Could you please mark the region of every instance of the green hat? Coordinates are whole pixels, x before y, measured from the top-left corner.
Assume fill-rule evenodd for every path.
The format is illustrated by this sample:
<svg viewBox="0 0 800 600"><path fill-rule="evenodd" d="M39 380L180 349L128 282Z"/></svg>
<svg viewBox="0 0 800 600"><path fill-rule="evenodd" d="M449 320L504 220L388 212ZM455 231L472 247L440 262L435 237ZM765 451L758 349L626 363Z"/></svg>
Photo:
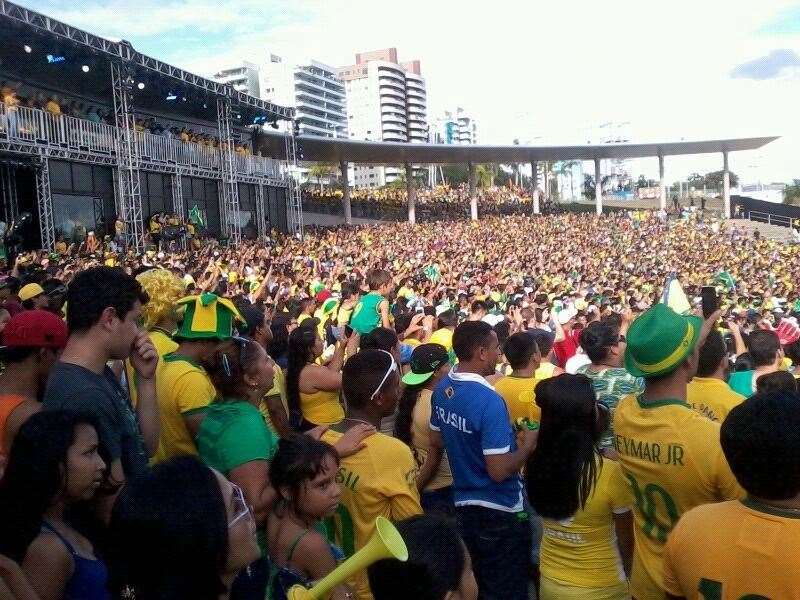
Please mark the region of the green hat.
<svg viewBox="0 0 800 600"><path fill-rule="evenodd" d="M652 377L666 374L678 367L693 351L697 343L703 323L703 319L693 315L680 315L663 303L658 303L638 317L631 325L626 336L627 345L624 357L625 368L635 377Z"/></svg>
<svg viewBox="0 0 800 600"><path fill-rule="evenodd" d="M432 377L436 370L449 361L448 353L444 346L434 343L420 344L413 350L410 361L411 371L402 377L402 381L407 385L419 385L427 381Z"/></svg>
<svg viewBox="0 0 800 600"><path fill-rule="evenodd" d="M186 306L183 320L174 338L181 340L218 340L223 341L232 338L235 322L245 323L245 320L232 302L228 299L219 297L212 293L204 293L200 295L190 296L180 299L177 304Z"/></svg>

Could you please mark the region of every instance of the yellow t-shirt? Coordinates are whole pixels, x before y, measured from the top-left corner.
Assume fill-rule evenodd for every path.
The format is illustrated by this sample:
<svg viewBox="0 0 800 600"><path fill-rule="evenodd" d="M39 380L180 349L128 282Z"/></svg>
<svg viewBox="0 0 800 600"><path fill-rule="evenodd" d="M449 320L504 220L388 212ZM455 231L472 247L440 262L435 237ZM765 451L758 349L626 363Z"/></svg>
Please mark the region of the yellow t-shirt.
<svg viewBox="0 0 800 600"><path fill-rule="evenodd" d="M310 422L319 425L336 423L344 419L344 410L339 398L339 391L325 391L321 390L311 394L300 392L300 405L302 414L305 419Z"/></svg>
<svg viewBox="0 0 800 600"><path fill-rule="evenodd" d="M698 505L738 498L742 493L724 457L719 440L720 425L695 412L689 405L679 400L663 400L643 405L639 397L628 396L619 403L614 416L614 445L620 456L620 462L632 489L634 499L635 549L631 581L631 594L639 600L663 600L662 577L662 553L668 535L682 514Z"/></svg>
<svg viewBox="0 0 800 600"><path fill-rule="evenodd" d="M664 555L664 585L668 593L691 600L743 599L800 600L800 522L799 515L747 499L697 507L685 514L670 536Z"/></svg>
<svg viewBox="0 0 800 600"><path fill-rule="evenodd" d="M452 345L453 331L447 328L441 328L432 333L428 343L434 343L442 345L449 353L454 346Z"/></svg>
<svg viewBox="0 0 800 600"><path fill-rule="evenodd" d="M268 425L275 431L273 424L272 424L266 399L271 396L279 395L287 418L288 420L289 414L286 389L285 376L281 368L277 364L273 365L274 371L274 377L273 386L265 395L259 406L260 411Z"/></svg>
<svg viewBox="0 0 800 600"><path fill-rule="evenodd" d="M159 447L151 462L157 463L177 455L188 454L197 455L195 442L184 421L182 416L206 409L216 396L216 391L204 369L190 358L172 353L165 356L157 371L156 380L161 427L160 432Z"/></svg>
<svg viewBox="0 0 800 600"><path fill-rule="evenodd" d="M547 379L554 375L554 371L556 367L554 364L547 362L542 362L535 372L534 375L537 380Z"/></svg>
<svg viewBox="0 0 800 600"><path fill-rule="evenodd" d="M613 514L622 514L630 510L632 503L629 487L618 462L602 457L602 466L596 484L583 509L579 509L573 517L562 521L556 521L544 518L540 563L541 575L562 583L578 587L597 588L611 587L626 582L626 576L616 542Z"/></svg>
<svg viewBox="0 0 800 600"><path fill-rule="evenodd" d="M541 410L535 402L535 387L540 380L534 377L527 378L508 375L498 380L494 385L496 391L503 397L508 409L512 424L516 423L518 419L523 418L537 422L541 419Z"/></svg>
<svg viewBox="0 0 800 600"><path fill-rule="evenodd" d="M178 344L168 335L160 331L150 331L149 336L155 347L159 356L159 367L163 361L163 357L167 354L177 350ZM136 407L138 400L138 394L135 383L135 372L128 358L125 362L126 373L132 406Z"/></svg>
<svg viewBox="0 0 800 600"><path fill-rule="evenodd" d="M712 378L694 377L687 387L687 401L693 409L714 421L722 423L730 410L744 401L745 397L731 389L727 383L718 379Z"/></svg>
<svg viewBox="0 0 800 600"><path fill-rule="evenodd" d="M336 543L348 557L360 549L368 542L374 531L374 523L378 516L382 516L394 522L422 513L416 483L417 467L410 450L403 442L377 432L365 440L365 448L341 460L336 480L342 486L342 496L336 514L325 522L329 532L333 532ZM365 569L361 570L349 582L359 600L372 600ZM329 429L322 436L323 441L334 445L343 434Z"/></svg>
<svg viewBox="0 0 800 600"><path fill-rule="evenodd" d="M412 425L411 432L412 442L419 467L423 464L427 456L430 446L430 432L431 404L432 391L427 389L421 389L416 403L412 412ZM437 490L452 485L453 480L447 456L445 451L435 474L425 487L425 491Z"/></svg>

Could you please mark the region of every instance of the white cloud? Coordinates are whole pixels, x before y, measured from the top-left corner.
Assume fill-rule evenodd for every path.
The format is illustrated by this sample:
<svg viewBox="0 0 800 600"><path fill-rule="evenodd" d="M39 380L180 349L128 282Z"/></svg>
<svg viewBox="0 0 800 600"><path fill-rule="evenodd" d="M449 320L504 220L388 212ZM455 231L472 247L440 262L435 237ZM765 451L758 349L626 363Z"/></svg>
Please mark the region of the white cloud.
<svg viewBox="0 0 800 600"><path fill-rule="evenodd" d="M472 0L407 0L403 2L370 0L183 0L168 3L149 0L132 3L116 0L100 5L78 2L71 9L54 15L97 32L125 37L138 47L137 36L162 35L158 47L170 49L157 57L205 75L242 60L264 60L268 51L287 56L309 56L336 66L353 63L355 52L396 46L401 60L420 59L428 87L429 116L458 104L477 116L483 143L507 143L516 137L524 141L542 135L571 141L584 135L587 129L607 121L629 121L634 139L689 139L781 134L785 138L759 152L731 155L731 167L765 180L788 179L800 172L794 159L800 148L800 128L794 117L800 82L790 78L761 81L730 78L733 68L779 49L800 53L800 36L768 37L754 33L792 3L788 0L763 0L759 3L683 0L661 3L626 0L579 0L568 3L536 3L523 0L489 3ZM719 168L721 156L672 159L667 162L668 179L708 167ZM641 162L651 177L657 172L657 160ZM224 35L225 45L202 43L204 38L212 42ZM201 43L181 44L188 35Z"/></svg>

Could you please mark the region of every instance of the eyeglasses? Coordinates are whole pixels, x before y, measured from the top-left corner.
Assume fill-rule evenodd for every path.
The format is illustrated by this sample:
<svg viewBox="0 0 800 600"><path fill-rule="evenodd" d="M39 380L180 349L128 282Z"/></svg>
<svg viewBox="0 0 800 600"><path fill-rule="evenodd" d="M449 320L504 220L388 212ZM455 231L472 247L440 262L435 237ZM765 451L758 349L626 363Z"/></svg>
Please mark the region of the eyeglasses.
<svg viewBox="0 0 800 600"><path fill-rule="evenodd" d="M239 336L232 336L231 340L239 345L240 352L239 359L239 365L242 370L246 369L244 366L246 363L250 345L253 340ZM223 368L227 377L232 377L232 372L230 362L226 353L222 353L221 359Z"/></svg>
<svg viewBox="0 0 800 600"><path fill-rule="evenodd" d="M390 365L374 392L370 395L370 400L373 400L375 396L379 393L390 375L394 372L397 372L398 368L393 356L388 352L384 350L379 349L379 351L386 354L390 357L391 361Z"/></svg>
<svg viewBox="0 0 800 600"><path fill-rule="evenodd" d="M228 523L228 527L231 528L237 523L246 517L252 519L253 517L253 509L246 501L243 491L238 485L231 483L233 490L231 501L231 506L233 510L234 516Z"/></svg>

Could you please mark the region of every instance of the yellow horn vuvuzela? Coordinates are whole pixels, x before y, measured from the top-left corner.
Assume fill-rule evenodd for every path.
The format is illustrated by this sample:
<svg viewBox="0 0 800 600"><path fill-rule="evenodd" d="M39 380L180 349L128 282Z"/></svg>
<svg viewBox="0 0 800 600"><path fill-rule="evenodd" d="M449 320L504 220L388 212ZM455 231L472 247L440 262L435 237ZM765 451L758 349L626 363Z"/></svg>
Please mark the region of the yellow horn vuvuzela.
<svg viewBox="0 0 800 600"><path fill-rule="evenodd" d="M405 544L400 534L391 522L383 517L378 517L375 523L376 530L366 545L311 588L308 589L300 585L293 586L289 591L288 600L324 600L331 591L355 573L384 558L393 558L405 562L408 558L408 552Z"/></svg>

